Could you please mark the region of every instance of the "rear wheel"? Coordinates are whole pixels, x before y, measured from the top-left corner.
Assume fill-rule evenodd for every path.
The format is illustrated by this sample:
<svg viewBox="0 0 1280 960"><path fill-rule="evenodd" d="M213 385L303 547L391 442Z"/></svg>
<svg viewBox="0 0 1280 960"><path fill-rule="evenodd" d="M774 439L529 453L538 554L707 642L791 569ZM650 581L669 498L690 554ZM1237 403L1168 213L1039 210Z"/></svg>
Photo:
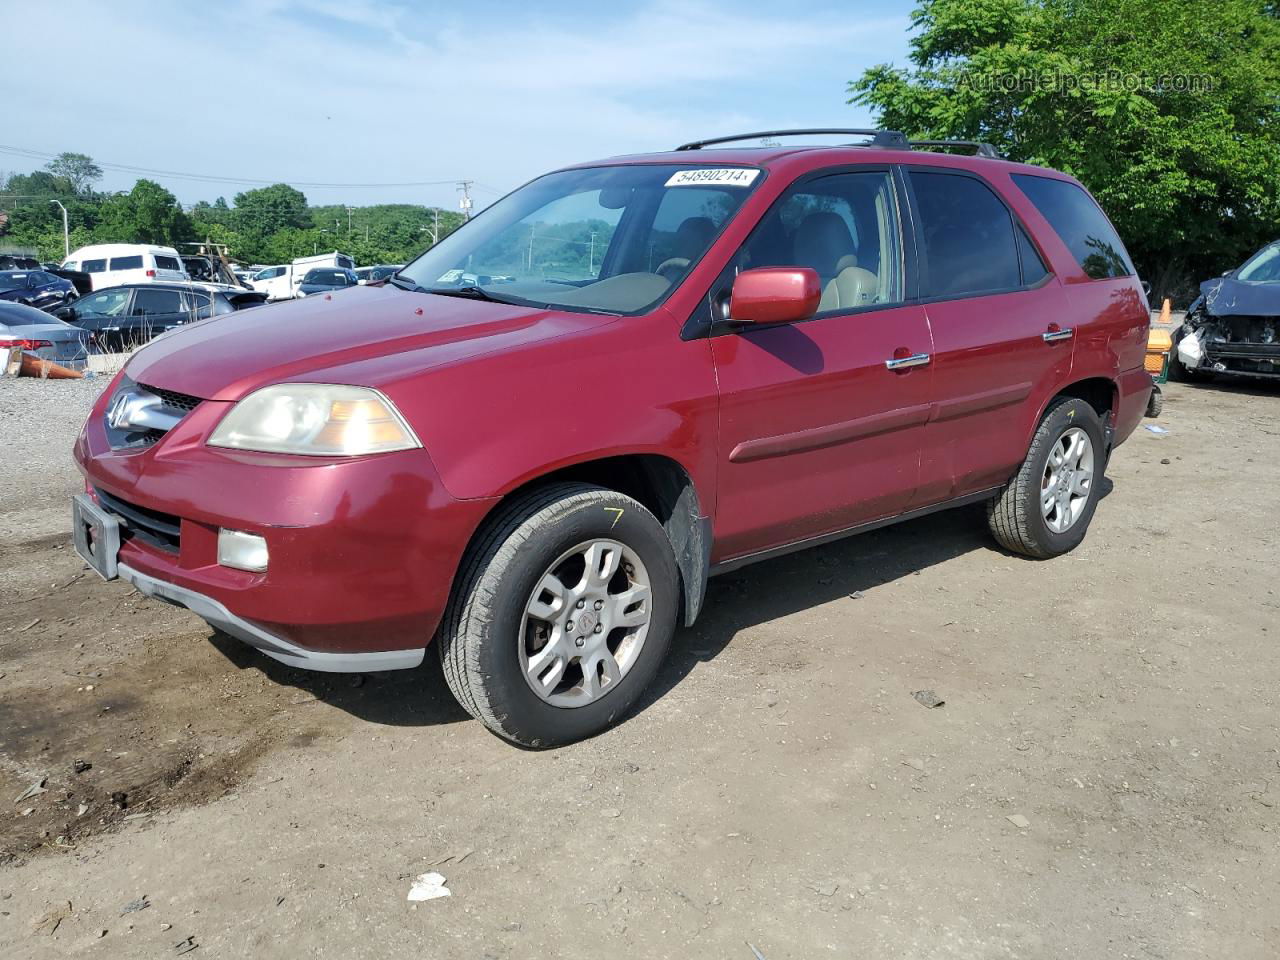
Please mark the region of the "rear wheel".
<svg viewBox="0 0 1280 960"><path fill-rule="evenodd" d="M558 484L539 489L506 505L467 553L439 638L439 652L449 688L465 709L502 737L527 746L544 747L572 742L602 731L627 712L659 669L674 632L678 602L678 573L669 540L657 519L640 502L613 491L584 484Z"/></svg>
<svg viewBox="0 0 1280 960"><path fill-rule="evenodd" d="M1068 552L1082 542L1093 515L1106 461L1102 423L1093 408L1081 399L1060 397L1049 406L1033 438L1027 457L1017 474L988 506L988 524L997 541L1010 551L1037 558L1047 558Z"/></svg>

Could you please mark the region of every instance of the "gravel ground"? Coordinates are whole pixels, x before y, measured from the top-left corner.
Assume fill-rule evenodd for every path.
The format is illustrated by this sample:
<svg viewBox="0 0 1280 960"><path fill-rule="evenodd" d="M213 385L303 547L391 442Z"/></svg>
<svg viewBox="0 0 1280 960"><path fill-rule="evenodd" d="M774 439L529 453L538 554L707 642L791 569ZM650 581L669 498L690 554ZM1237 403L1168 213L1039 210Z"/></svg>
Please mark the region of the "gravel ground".
<svg viewBox="0 0 1280 960"><path fill-rule="evenodd" d="M66 503L68 487L79 475L71 456L71 446L96 398L110 381L101 376L79 380L44 381L33 378L0 377L0 488L5 506L0 512L0 542L51 534L66 527L66 518L61 516ZM0 591L4 590L5 572L0 568ZM22 497L14 496L21 489Z"/></svg>
<svg viewBox="0 0 1280 960"><path fill-rule="evenodd" d="M79 485L67 451L97 385L0 382L0 818L0 957L166 957L196 945L198 957L664 958L971 960L1053 957L1273 960L1280 951L1280 774L1275 507L1280 458L1280 390L1239 385L1168 386L1163 435L1141 430L1116 453L1089 537L1068 557L1033 563L995 549L978 508L957 510L744 569L712 581L703 617L676 637L669 660L637 713L603 736L558 751L522 752L490 735L451 702L437 667L355 679L291 671L209 631L196 617L92 576L68 547L67 498ZM405 899L416 876L440 871L453 896L420 904ZM928 688L947 702L927 710L911 694ZM14 802L38 781L46 791Z"/></svg>

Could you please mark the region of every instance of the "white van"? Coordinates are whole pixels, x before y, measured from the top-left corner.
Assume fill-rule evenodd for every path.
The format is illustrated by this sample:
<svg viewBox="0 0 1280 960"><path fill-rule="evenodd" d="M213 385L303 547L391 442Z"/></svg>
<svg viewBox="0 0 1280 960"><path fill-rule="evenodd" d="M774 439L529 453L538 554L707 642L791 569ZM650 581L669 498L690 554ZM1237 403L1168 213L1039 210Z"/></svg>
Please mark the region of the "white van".
<svg viewBox="0 0 1280 960"><path fill-rule="evenodd" d="M269 300L279 300L295 298L303 279L310 270L319 267L330 267L348 269L354 269L354 261L351 256L334 251L329 253L303 257L294 260L291 264L266 267L253 276L250 283L255 290L267 293Z"/></svg>
<svg viewBox="0 0 1280 960"><path fill-rule="evenodd" d="M63 269L80 271L90 275L93 291L128 283L169 282L188 282L190 278L178 253L174 248L140 244L99 244L82 247L71 254L62 264Z"/></svg>

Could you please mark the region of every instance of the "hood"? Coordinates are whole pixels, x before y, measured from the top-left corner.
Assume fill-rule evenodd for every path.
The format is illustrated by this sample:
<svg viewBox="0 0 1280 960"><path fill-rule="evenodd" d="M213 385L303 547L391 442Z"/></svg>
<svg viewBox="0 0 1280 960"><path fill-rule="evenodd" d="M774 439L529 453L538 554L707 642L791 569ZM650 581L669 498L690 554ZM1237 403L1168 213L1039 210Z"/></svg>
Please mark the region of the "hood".
<svg viewBox="0 0 1280 960"><path fill-rule="evenodd" d="M133 381L207 399L233 401L266 384L288 380L305 381L311 372L324 371L325 381L380 387L388 380L446 363L594 328L617 319L611 316L562 312L405 291L395 287L356 286L327 296L323 294L228 314L175 328L137 352L126 367ZM362 362L397 355L405 362L369 365ZM362 373L347 380L342 369L361 363ZM384 371L380 376L368 373L372 366Z"/></svg>
<svg viewBox="0 0 1280 960"><path fill-rule="evenodd" d="M1243 282L1230 277L1218 277L1200 284L1200 288L1205 311L1212 316L1239 316L1280 315L1280 283L1265 283Z"/></svg>

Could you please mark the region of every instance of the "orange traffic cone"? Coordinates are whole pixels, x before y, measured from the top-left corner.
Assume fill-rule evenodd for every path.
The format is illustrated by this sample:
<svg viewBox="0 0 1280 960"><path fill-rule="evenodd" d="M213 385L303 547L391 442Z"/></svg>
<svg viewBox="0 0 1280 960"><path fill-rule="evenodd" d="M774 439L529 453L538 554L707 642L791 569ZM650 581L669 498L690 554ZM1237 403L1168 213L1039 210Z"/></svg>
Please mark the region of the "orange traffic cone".
<svg viewBox="0 0 1280 960"><path fill-rule="evenodd" d="M19 375L25 377L37 377L45 379L78 379L83 378L83 373L32 355L28 353L23 353Z"/></svg>
<svg viewBox="0 0 1280 960"><path fill-rule="evenodd" d="M1159 321L1163 325L1167 325L1171 323L1171 300L1168 298L1164 298Z"/></svg>

